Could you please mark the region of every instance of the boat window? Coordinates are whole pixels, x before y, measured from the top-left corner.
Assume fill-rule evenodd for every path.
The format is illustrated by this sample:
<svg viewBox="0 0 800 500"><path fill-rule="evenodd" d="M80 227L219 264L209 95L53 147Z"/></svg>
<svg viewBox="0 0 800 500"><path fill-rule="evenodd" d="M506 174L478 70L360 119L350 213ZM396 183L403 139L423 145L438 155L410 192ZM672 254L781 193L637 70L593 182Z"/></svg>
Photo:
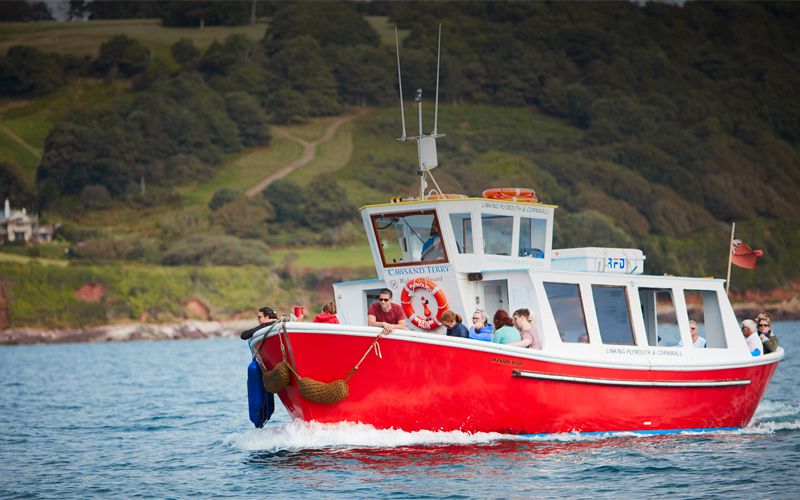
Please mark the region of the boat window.
<svg viewBox="0 0 800 500"><path fill-rule="evenodd" d="M438 220L434 211L423 211L410 213L381 215L372 215L372 222L384 265L390 267L421 262L430 263L443 263L448 261L441 236Z"/></svg>
<svg viewBox="0 0 800 500"><path fill-rule="evenodd" d="M718 296L716 291L700 290L685 290L684 293L689 319L695 321L698 326L698 335L706 339L708 348L723 348L727 347Z"/></svg>
<svg viewBox="0 0 800 500"><path fill-rule="evenodd" d="M481 214L484 247L483 248L485 254L511 256L513 225L513 216Z"/></svg>
<svg viewBox="0 0 800 500"><path fill-rule="evenodd" d="M667 288L639 288L639 295L644 321L647 340L649 346L661 346L670 347L679 345L681 339L676 317L672 290Z"/></svg>
<svg viewBox="0 0 800 500"><path fill-rule="evenodd" d="M520 217L519 235L519 246L518 255L521 257L544 258L544 253L546 233L546 220L542 219L525 217Z"/></svg>
<svg viewBox="0 0 800 500"><path fill-rule="evenodd" d="M547 298L557 326L559 335L563 342L580 343L588 343L589 339L582 303L579 285L568 283L544 283Z"/></svg>
<svg viewBox="0 0 800 500"><path fill-rule="evenodd" d="M474 253L472 233L472 226L471 215L468 213L456 213L450 215L451 224L453 228L457 249L459 254Z"/></svg>
<svg viewBox="0 0 800 500"><path fill-rule="evenodd" d="M636 345L631 324L628 301L625 287L593 285L592 291L601 337L604 344L625 345Z"/></svg>

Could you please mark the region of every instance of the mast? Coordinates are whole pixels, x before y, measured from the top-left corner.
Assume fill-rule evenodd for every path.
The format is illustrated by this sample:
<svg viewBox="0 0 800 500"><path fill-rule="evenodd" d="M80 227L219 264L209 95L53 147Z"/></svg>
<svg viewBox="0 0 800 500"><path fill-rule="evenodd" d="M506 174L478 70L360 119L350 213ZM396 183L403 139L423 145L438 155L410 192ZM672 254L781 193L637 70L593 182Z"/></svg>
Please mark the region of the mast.
<svg viewBox="0 0 800 500"><path fill-rule="evenodd" d="M436 140L445 134L438 134L438 101L440 70L441 33L441 23L439 29L437 52L435 108L433 132L426 135L423 130L422 113L422 99L423 93L422 89L417 89L415 95L418 111L418 135L409 137L406 132L403 101L401 70L399 54L399 40L396 25L395 32L399 90L400 96L402 135L398 140L404 142L411 140L417 141L418 155L418 174L420 178L419 191L419 200L425 200L427 196L428 178L432 181L435 187L435 191L441 194L441 190L431 172L438 164Z"/></svg>

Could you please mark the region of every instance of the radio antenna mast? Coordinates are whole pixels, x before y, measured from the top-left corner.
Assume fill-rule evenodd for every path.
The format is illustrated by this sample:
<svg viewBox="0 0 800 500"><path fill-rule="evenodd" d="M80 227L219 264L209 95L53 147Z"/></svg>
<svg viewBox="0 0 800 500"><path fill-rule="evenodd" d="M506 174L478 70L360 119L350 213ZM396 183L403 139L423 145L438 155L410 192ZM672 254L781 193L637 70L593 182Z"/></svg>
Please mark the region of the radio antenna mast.
<svg viewBox="0 0 800 500"><path fill-rule="evenodd" d="M399 42L397 26L395 26L395 34L397 53L398 76L403 134L398 140L404 142L411 140L417 140L419 165L418 174L420 178L420 200L426 200L427 177L433 182L435 189L431 191L443 194L431 171L438 166L436 139L445 136L438 133L438 96L440 72L441 28L441 23L439 29L437 52L436 87L434 126L432 131L429 135L424 134L422 123L422 89L416 89L415 99L418 109L419 135L408 137L406 131L403 102L402 87L399 53Z"/></svg>
<svg viewBox="0 0 800 500"><path fill-rule="evenodd" d="M396 50L397 60L399 91L401 112L402 130L402 136L399 140L405 142L407 139L404 114L402 83L400 64L399 47L398 32L396 24L395 26Z"/></svg>

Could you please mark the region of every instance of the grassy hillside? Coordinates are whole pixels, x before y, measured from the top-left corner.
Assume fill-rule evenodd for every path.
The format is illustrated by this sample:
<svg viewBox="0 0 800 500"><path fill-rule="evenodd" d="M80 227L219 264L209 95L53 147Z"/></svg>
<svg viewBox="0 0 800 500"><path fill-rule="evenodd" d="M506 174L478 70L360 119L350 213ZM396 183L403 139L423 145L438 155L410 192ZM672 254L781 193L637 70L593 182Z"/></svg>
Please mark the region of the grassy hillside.
<svg viewBox="0 0 800 500"><path fill-rule="evenodd" d="M110 20L83 22L0 23L0 53L5 53L8 48L14 45L26 45L38 48L45 52L82 55L87 54L96 56L100 45L116 35L122 34L139 40L157 56L167 56L171 46L180 39L190 39L197 47L206 48L215 40L222 40L232 34L241 34L254 40L262 37L268 24L262 20L254 25L238 26L214 26L201 28L173 28L163 27L159 19L144 19L140 20Z"/></svg>

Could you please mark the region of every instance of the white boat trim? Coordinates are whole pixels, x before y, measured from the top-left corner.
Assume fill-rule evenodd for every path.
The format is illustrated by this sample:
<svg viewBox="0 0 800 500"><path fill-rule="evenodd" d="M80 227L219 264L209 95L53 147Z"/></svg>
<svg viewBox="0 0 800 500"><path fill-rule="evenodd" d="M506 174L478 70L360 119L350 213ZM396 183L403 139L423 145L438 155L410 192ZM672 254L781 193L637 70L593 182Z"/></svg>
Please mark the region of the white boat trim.
<svg viewBox="0 0 800 500"><path fill-rule="evenodd" d="M749 385L751 383L750 379L715 380L701 381L690 380L688 381L646 381L624 380L604 379L583 377L563 376L517 370L512 370L512 377L559 381L602 385L625 386L648 387L714 387L737 386Z"/></svg>
<svg viewBox="0 0 800 500"><path fill-rule="evenodd" d="M440 346L454 347L538 361L574 366L614 369L649 371L707 371L727 369L748 368L779 362L785 356L782 346L774 353L737 361L710 362L700 363L690 359L680 364L649 364L649 355L638 356L627 363L623 360L598 360L559 356L542 351L475 340L407 330L396 330L384 339L400 340ZM286 325L289 332L335 335L344 335L374 338L380 333L381 329L373 327L316 323L292 322ZM605 355L593 349L601 347L593 344L574 344L574 348L583 348L599 357ZM673 350L682 348L663 347L658 349ZM279 334L276 329L269 334L270 337ZM253 340L266 330L259 331Z"/></svg>

